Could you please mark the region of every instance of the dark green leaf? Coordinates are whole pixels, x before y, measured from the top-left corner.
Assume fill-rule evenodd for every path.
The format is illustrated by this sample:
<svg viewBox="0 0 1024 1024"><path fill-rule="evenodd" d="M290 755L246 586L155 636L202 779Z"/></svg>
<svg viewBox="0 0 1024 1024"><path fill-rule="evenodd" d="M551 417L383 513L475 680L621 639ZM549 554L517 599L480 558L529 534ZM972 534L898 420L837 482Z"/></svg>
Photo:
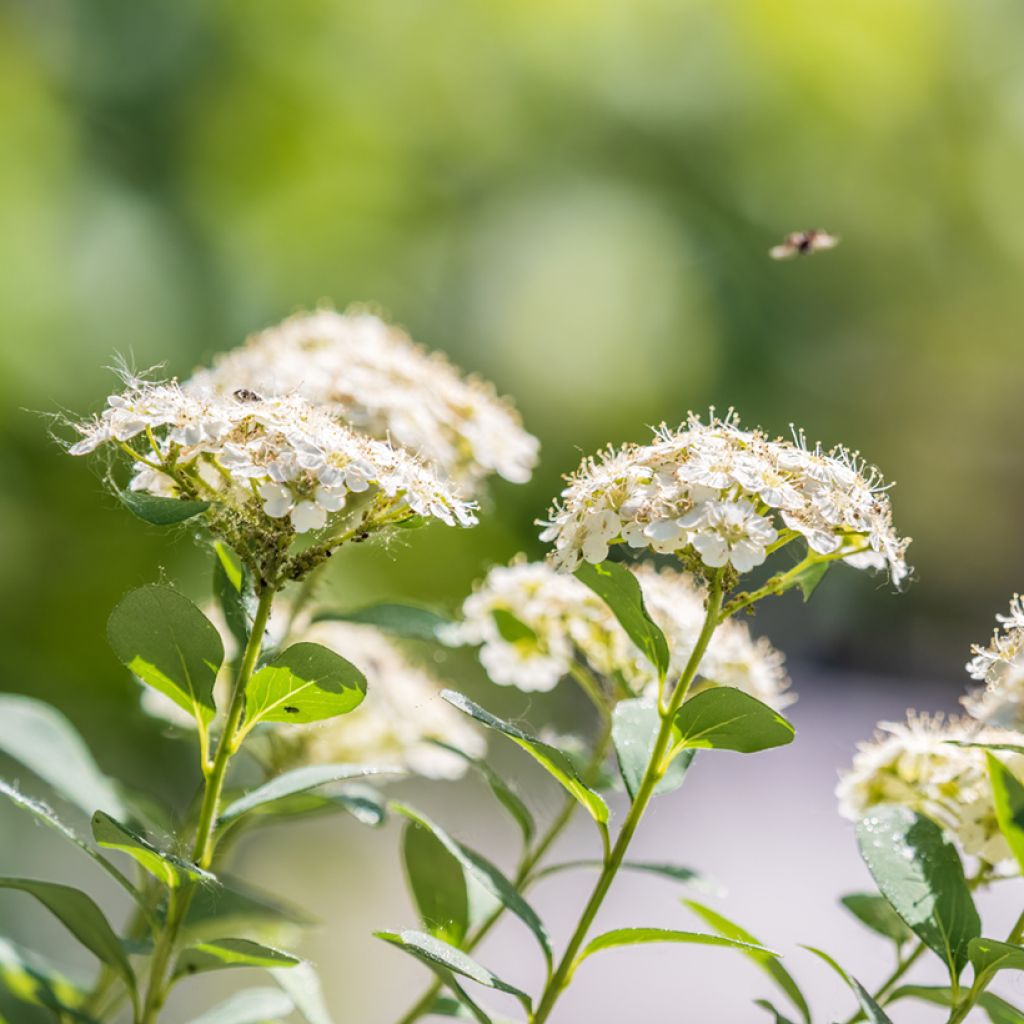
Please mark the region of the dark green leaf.
<svg viewBox="0 0 1024 1024"><path fill-rule="evenodd" d="M886 899L876 894L856 893L843 897L840 903L870 929L900 945L913 939L914 934L893 909Z"/></svg>
<svg viewBox="0 0 1024 1024"><path fill-rule="evenodd" d="M214 594L225 621L240 650L246 645L253 615L252 600L254 596L248 571L236 553L220 540L214 543Z"/></svg>
<svg viewBox="0 0 1024 1024"><path fill-rule="evenodd" d="M236 993L207 1012L191 1020L190 1024L268 1024L291 1013L294 1007L291 999L281 989L265 987L251 989Z"/></svg>
<svg viewBox="0 0 1024 1024"><path fill-rule="evenodd" d="M442 628L451 624L451 620L435 612L425 608L397 603L381 603L348 612L329 610L319 612L314 617L314 621L344 621L375 626L383 631L411 639L436 640Z"/></svg>
<svg viewBox="0 0 1024 1024"><path fill-rule="evenodd" d="M981 979L986 980L999 971L1006 970L1024 970L1024 947L981 937L971 940L968 947L968 954L975 971L975 985Z"/></svg>
<svg viewBox="0 0 1024 1024"><path fill-rule="evenodd" d="M319 644L304 642L291 646L254 674L247 691L246 730L261 722L304 723L319 721L350 712L362 702L366 692L366 679L361 671L341 656Z"/></svg>
<svg viewBox="0 0 1024 1024"><path fill-rule="evenodd" d="M986 751L986 757L996 816L1000 828L1021 870L1024 871L1024 787L1003 763L993 755Z"/></svg>
<svg viewBox="0 0 1024 1024"><path fill-rule="evenodd" d="M411 819L404 828L403 847L403 860L407 879L423 925L430 934L456 947L460 946L470 926L470 904L467 883L462 864L432 832Z"/></svg>
<svg viewBox="0 0 1024 1024"><path fill-rule="evenodd" d="M774 955L762 953L757 947L761 947L760 941L739 925L708 907L691 900L685 899L681 901L717 933L723 936L746 944L752 948L742 951L775 982L778 987L792 1002L799 1012L806 1024L810 1024L810 1012L806 999L794 979Z"/></svg>
<svg viewBox="0 0 1024 1024"><path fill-rule="evenodd" d="M392 804L391 809L431 832L435 837L461 866L468 876L472 878L486 891L520 919L536 937L544 952L545 958L550 966L552 958L550 941L543 924L536 913L517 889L495 866L479 854L457 842L442 829L421 813L401 804Z"/></svg>
<svg viewBox="0 0 1024 1024"><path fill-rule="evenodd" d="M638 698L620 701L613 710L612 737L621 775L631 799L635 797L645 773L662 722L655 699ZM694 751L685 751L674 760L655 789L655 794L664 793L677 789L682 783L694 755Z"/></svg>
<svg viewBox="0 0 1024 1024"><path fill-rule="evenodd" d="M527 752L539 763L584 807L600 825L606 826L608 819L608 806L600 795L587 786L580 778L568 757L564 753L491 714L461 694L446 689L441 695L446 701L484 725L505 735Z"/></svg>
<svg viewBox="0 0 1024 1024"><path fill-rule="evenodd" d="M826 963L838 974L854 993L861 1011L869 1024L892 1024L892 1022L870 994L866 991L857 979L850 975L831 957L821 950L808 946L804 946L808 951L822 959Z"/></svg>
<svg viewBox="0 0 1024 1024"><path fill-rule="evenodd" d="M170 588L158 585L148 585L127 594L109 616L107 628L108 640L119 660L141 680L164 694L207 726L215 715L214 683L224 657L223 644L216 628L191 601Z"/></svg>
<svg viewBox="0 0 1024 1024"><path fill-rule="evenodd" d="M793 726L776 711L743 691L730 687L714 687L700 692L685 702L676 714L674 724L678 737L677 745L693 749L702 748L721 749L750 753L791 743L795 734Z"/></svg>
<svg viewBox="0 0 1024 1024"><path fill-rule="evenodd" d="M135 987L134 973L120 941L100 909L92 899L81 891L66 885L37 880L14 878L0 878L0 887L26 892L34 897L56 917L80 943L118 973L133 992Z"/></svg>
<svg viewBox="0 0 1024 1024"><path fill-rule="evenodd" d="M161 850L143 836L130 829L102 811L97 811L92 817L92 833L98 845L124 853L136 860L142 867L168 887L175 888L185 880L213 880L213 876L197 866Z"/></svg>
<svg viewBox="0 0 1024 1024"><path fill-rule="evenodd" d="M35 699L18 695L1 695L0 700L0 750L24 765L46 782L60 795L88 815L98 808L120 815L125 814L125 806L114 782L100 771L81 737L64 715L49 705Z"/></svg>
<svg viewBox="0 0 1024 1024"><path fill-rule="evenodd" d="M796 586L800 588L805 603L809 601L813 593L831 566L832 562L822 561L812 563L794 577L789 583L786 590Z"/></svg>
<svg viewBox="0 0 1024 1024"><path fill-rule="evenodd" d="M583 564L575 573L576 577L602 598L628 635L662 677L667 673L670 663L670 652L665 636L646 610L640 585L635 575L625 566L612 562L605 562L599 565Z"/></svg>
<svg viewBox="0 0 1024 1024"><path fill-rule="evenodd" d="M892 1003L905 998L913 998L929 1003L946 1007L953 1007L954 1001L951 990L946 987L941 987L914 985L905 985L897 989L888 997L887 1002ZM983 1009L993 1024L1024 1024L1024 1013L1014 1007L999 997L989 992L983 992L976 1001L977 1005Z"/></svg>
<svg viewBox="0 0 1024 1024"><path fill-rule="evenodd" d="M334 1024L325 1002L318 974L311 964L304 961L284 969L273 968L269 972L293 1002L295 1009L308 1024Z"/></svg>
<svg viewBox="0 0 1024 1024"><path fill-rule="evenodd" d="M10 994L24 1003L47 1008L59 1014L64 1012L78 1020L87 1019L74 1010L82 1005L86 995L83 988L69 980L42 956L26 949L18 947L0 937L0 983Z"/></svg>
<svg viewBox="0 0 1024 1024"><path fill-rule="evenodd" d="M967 961L969 941L980 936L980 921L967 884L959 855L934 822L902 806L882 804L864 818L858 827L858 841L861 853L879 889L905 923L947 964L952 976L958 977Z"/></svg>
<svg viewBox="0 0 1024 1024"><path fill-rule="evenodd" d="M299 964L300 960L292 955L247 939L231 938L221 938L198 943L186 949L179 955L173 974L174 978L215 970L243 967L278 968Z"/></svg>
<svg viewBox="0 0 1024 1024"><path fill-rule="evenodd" d="M265 807L278 801L329 783L376 774L404 774L400 768L384 768L355 764L335 764L331 765L308 765L282 774L229 804L220 815L219 822L224 824L252 810Z"/></svg>
<svg viewBox="0 0 1024 1024"><path fill-rule="evenodd" d="M521 641L536 642L538 638L534 629L506 609L494 607L491 611L491 616L502 639L509 643L515 644Z"/></svg>
<svg viewBox="0 0 1024 1024"><path fill-rule="evenodd" d="M159 497L140 492L135 492L126 489L117 493L122 504L137 517L151 524L163 526L177 524L204 512L209 508L209 502L172 498Z"/></svg>

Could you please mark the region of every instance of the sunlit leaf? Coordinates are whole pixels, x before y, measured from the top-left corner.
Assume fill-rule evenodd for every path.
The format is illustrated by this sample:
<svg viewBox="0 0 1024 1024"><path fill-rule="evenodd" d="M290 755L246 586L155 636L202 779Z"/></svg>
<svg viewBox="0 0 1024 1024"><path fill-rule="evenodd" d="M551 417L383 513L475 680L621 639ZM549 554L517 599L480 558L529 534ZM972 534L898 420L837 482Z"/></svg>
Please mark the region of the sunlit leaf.
<svg viewBox="0 0 1024 1024"><path fill-rule="evenodd" d="M751 753L792 743L795 732L793 726L775 710L748 694L736 688L717 686L699 692L683 704L675 715L674 726L677 736L677 744L690 749L720 749Z"/></svg>
<svg viewBox="0 0 1024 1024"><path fill-rule="evenodd" d="M117 821L103 811L97 811L92 818L92 832L95 840L101 847L117 850L133 858L147 871L168 887L175 888L186 880L213 880L213 876L197 866L159 849L145 837Z"/></svg>
<svg viewBox="0 0 1024 1024"><path fill-rule="evenodd" d="M198 943L182 951L178 958L173 974L174 978L216 970L244 967L278 968L290 966L300 963L299 959L287 953L247 939L233 938L221 938Z"/></svg>
<svg viewBox="0 0 1024 1024"><path fill-rule="evenodd" d="M986 750L986 759L996 816L1000 829L1017 861L1020 868L1024 872L1024 787L1003 763Z"/></svg>
<svg viewBox="0 0 1024 1024"><path fill-rule="evenodd" d="M84 988L68 979L41 955L20 947L0 938L0 984L13 996L22 1002L52 1010L59 1014L67 1011L69 1016L81 1006L85 998ZM83 1019L81 1014L74 1012L75 1019Z"/></svg>

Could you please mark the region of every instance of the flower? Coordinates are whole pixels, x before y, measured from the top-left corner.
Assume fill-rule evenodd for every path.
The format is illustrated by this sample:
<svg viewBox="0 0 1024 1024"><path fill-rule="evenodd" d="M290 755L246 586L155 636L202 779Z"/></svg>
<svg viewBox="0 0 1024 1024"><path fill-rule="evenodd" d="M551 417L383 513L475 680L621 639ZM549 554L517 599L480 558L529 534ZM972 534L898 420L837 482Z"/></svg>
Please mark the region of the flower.
<svg viewBox="0 0 1024 1024"><path fill-rule="evenodd" d="M856 568L886 568L897 586L911 573L904 558L909 541L898 537L893 528L888 488L877 471L840 446L826 453L819 445L809 447L803 434L796 431L793 441L770 439L759 431L742 431L734 413L720 420L712 414L707 424L692 414L678 431L661 426L650 444L612 448L585 460L571 477L543 525L542 539L553 543L552 564L570 573L583 561L597 563L606 559L611 545L625 543L634 548L674 554L706 568L729 566L741 575L763 563L772 550L801 537L813 555L843 559Z"/></svg>
<svg viewBox="0 0 1024 1024"><path fill-rule="evenodd" d="M931 717L910 712L905 723L882 722L874 740L859 744L850 769L842 774L836 790L841 815L857 821L873 806L883 803L898 803L934 819L955 837L965 852L994 865L1013 857L996 819L983 749L955 745L960 742L998 743L1019 740L1019 735L1004 730L983 727L969 719ZM1024 756L993 750L1019 780L1024 781Z"/></svg>
<svg viewBox="0 0 1024 1024"><path fill-rule="evenodd" d="M606 681L621 679L627 690L638 695L657 687L658 673L631 640L603 601L575 577L556 572L548 563L516 560L510 565L494 567L463 604L461 621L446 630L443 639L452 644L480 645L480 660L495 684L515 686L525 691L551 690L581 659L597 677ZM754 640L745 623L729 619L718 627L698 670L700 681L693 692L709 684L738 687L780 710L792 701L782 656L766 639ZM642 565L634 567L648 611L665 633L672 655L670 674L680 675L700 633L705 613L703 592L684 573ZM516 626L509 629L508 615Z"/></svg>
<svg viewBox="0 0 1024 1024"><path fill-rule="evenodd" d="M985 723L1012 728L1024 728L1024 598L1015 594L1010 605L1009 614L996 616L999 625L987 646L973 645L972 650L974 656L967 664L967 671L972 678L984 682L985 686L962 698L962 702L971 716Z"/></svg>
<svg viewBox="0 0 1024 1024"><path fill-rule="evenodd" d="M471 495L492 472L514 483L527 482L538 459L539 441L523 429L521 418L508 400L498 397L493 386L477 377L466 377L440 353L428 353L401 330L367 311L355 307L343 315L328 309L291 317L275 327L250 337L245 345L216 358L212 369L199 370L184 386L191 394L228 396L241 388L263 396L297 394L359 430L414 452Z"/></svg>
<svg viewBox="0 0 1024 1024"><path fill-rule="evenodd" d="M264 399L248 394L204 397L184 390L175 382L154 383L128 377L126 391L109 397L106 410L92 420L75 425L82 438L68 449L72 455L84 455L104 446L129 444L136 463L130 489L157 496L199 498L236 511L259 510L269 521L287 520L291 531L303 533L324 528L332 514L344 509L349 498L372 489L377 500L375 527L418 515L439 519L449 525L471 526L475 523L474 505L459 498L453 488L411 454L358 433L295 395Z"/></svg>

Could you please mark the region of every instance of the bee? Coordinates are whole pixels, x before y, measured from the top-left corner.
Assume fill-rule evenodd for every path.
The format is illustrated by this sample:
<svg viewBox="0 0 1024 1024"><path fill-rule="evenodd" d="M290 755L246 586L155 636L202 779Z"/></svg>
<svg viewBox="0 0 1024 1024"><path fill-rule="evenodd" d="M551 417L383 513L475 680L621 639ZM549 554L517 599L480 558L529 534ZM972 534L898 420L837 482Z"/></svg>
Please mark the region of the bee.
<svg viewBox="0 0 1024 1024"><path fill-rule="evenodd" d="M782 244L773 247L768 251L771 258L777 260L784 260L793 258L799 255L805 255L834 248L839 244L840 238L820 229L795 232L787 234Z"/></svg>
<svg viewBox="0 0 1024 1024"><path fill-rule="evenodd" d="M259 402L263 401L262 396L247 388L240 388L233 391L233 396L237 401L247 403Z"/></svg>

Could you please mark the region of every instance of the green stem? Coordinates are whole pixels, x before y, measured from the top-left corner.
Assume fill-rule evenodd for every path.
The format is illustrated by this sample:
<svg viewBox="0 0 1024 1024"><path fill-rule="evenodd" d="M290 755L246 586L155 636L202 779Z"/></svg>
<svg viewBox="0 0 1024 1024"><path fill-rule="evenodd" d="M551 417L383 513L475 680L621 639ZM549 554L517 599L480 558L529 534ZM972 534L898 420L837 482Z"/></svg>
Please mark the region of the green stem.
<svg viewBox="0 0 1024 1024"><path fill-rule="evenodd" d="M577 955L626 855L630 843L658 784L666 771L665 756L670 746L674 716L685 699L715 630L719 624L722 606L721 572L713 576L709 590L705 620L699 637L667 707L663 711L661 725L643 779L617 838L562 958L546 986L533 1019L533 1024L544 1024L569 981L576 962Z"/></svg>
<svg viewBox="0 0 1024 1024"><path fill-rule="evenodd" d="M995 975L994 971L976 978L972 986L962 1001L955 1005L948 1019L947 1024L959 1024L964 1020ZM1024 937L1024 911L1022 911L1011 929L1006 941L1012 945L1019 945Z"/></svg>
<svg viewBox="0 0 1024 1024"><path fill-rule="evenodd" d="M205 869L210 867L214 851L214 832L224 783L231 757L237 748L236 737L244 714L246 690L259 656L275 593L273 589L267 588L261 592L250 635L235 679L226 720L218 742L213 764L208 772L195 835L192 858L197 865ZM154 947L147 992L139 1024L153 1024L166 997L166 975L180 929L187 915L194 891L194 883L185 880L180 888L170 892L164 927Z"/></svg>

